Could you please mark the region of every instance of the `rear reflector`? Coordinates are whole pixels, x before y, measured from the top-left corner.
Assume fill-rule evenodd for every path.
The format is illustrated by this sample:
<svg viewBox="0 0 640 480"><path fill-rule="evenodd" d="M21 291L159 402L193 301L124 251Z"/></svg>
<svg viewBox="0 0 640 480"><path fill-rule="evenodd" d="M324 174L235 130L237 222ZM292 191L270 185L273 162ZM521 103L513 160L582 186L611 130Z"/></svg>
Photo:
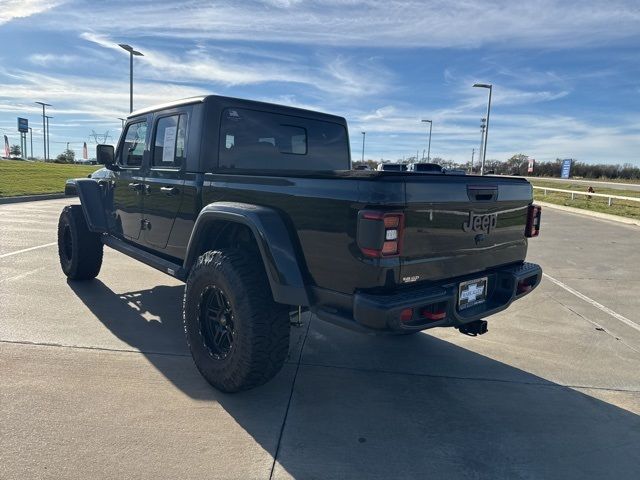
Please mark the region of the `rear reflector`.
<svg viewBox="0 0 640 480"><path fill-rule="evenodd" d="M541 207L537 205L529 205L527 213L527 220L525 232L525 236L529 238L536 237L539 235L541 220Z"/></svg>
<svg viewBox="0 0 640 480"><path fill-rule="evenodd" d="M518 282L516 292L519 295L528 292L532 290L533 286L536 282L537 278L537 276L532 276Z"/></svg>
<svg viewBox="0 0 640 480"><path fill-rule="evenodd" d="M431 322L442 320L447 317L447 302L440 302L428 305L420 309L420 317Z"/></svg>
<svg viewBox="0 0 640 480"><path fill-rule="evenodd" d="M434 321L441 320L445 318L446 318L446 311L442 310L433 312L428 310L424 310L421 312L421 316L429 320Z"/></svg>
<svg viewBox="0 0 640 480"><path fill-rule="evenodd" d="M401 311L400 316L400 321L404 323L410 322L413 316L413 309L411 308L406 308Z"/></svg>

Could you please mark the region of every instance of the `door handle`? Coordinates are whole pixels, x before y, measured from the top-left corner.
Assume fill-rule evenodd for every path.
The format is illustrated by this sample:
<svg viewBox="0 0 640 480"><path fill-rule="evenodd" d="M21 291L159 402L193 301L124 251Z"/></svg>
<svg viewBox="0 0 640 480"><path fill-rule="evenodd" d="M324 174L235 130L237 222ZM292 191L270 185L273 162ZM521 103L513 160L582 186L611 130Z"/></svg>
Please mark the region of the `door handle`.
<svg viewBox="0 0 640 480"><path fill-rule="evenodd" d="M176 187L161 187L160 190L162 192L169 196L171 196L179 194L180 190Z"/></svg>

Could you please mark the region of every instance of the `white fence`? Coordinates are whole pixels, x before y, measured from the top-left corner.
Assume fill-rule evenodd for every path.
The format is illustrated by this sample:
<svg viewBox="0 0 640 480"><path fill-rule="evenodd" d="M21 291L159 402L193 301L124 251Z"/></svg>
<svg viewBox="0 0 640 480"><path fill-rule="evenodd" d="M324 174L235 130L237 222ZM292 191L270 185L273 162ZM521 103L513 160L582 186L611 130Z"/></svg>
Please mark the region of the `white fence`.
<svg viewBox="0 0 640 480"><path fill-rule="evenodd" d="M640 197L633 197L605 194L591 193L587 192L570 190L554 188L538 186L533 185L533 188L539 190L543 190L545 196L547 193L547 191L555 192L559 192L571 194L571 200L575 199L575 195L580 195L592 197L600 197L608 199L608 205L611 206L614 199L618 200L622 200L634 202L640 202Z"/></svg>

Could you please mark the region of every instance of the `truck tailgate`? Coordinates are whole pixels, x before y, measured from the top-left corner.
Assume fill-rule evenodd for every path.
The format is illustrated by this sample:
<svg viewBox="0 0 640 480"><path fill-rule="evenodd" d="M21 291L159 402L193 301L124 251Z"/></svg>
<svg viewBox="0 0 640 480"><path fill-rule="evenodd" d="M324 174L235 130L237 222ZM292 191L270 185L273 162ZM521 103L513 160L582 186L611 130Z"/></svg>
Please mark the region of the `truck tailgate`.
<svg viewBox="0 0 640 480"><path fill-rule="evenodd" d="M460 276L482 271L492 267L522 261L526 257L527 243L524 233L527 216L527 207L531 203L532 191L531 185L525 179L492 177L432 175L413 174L405 176L405 193L406 197L405 224L401 261L401 282L408 283L419 281L432 281Z"/></svg>

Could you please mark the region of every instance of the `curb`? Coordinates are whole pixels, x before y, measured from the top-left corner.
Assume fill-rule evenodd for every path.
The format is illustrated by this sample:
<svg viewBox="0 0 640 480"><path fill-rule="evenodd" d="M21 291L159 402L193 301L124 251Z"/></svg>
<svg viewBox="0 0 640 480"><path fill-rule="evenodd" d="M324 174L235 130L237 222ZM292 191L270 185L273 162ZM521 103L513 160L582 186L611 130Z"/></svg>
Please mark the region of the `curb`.
<svg viewBox="0 0 640 480"><path fill-rule="evenodd" d="M0 198L0 204L6 204L44 200L61 199L69 196L62 193L54 193L56 194L27 195L23 196L7 197Z"/></svg>
<svg viewBox="0 0 640 480"><path fill-rule="evenodd" d="M564 206L546 202L538 201L534 201L534 203L541 206L559 210L602 219L630 225L640 226L640 220L637 220L620 216L597 212L571 207Z"/></svg>

